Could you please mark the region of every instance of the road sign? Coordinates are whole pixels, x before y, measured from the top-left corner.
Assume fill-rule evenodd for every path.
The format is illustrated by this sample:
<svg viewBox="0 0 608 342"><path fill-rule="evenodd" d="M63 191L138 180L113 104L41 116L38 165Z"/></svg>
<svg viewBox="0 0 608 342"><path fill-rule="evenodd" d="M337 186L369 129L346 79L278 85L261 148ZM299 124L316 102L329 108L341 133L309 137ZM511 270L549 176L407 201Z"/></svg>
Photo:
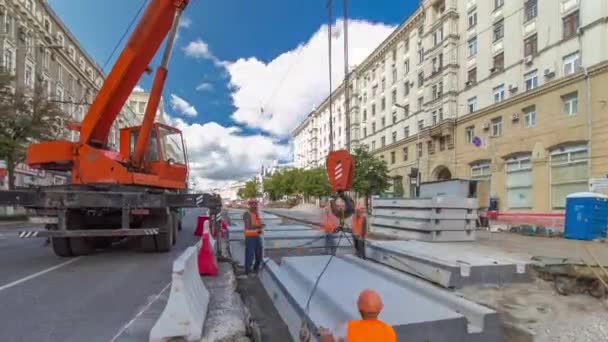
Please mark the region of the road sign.
<svg viewBox="0 0 608 342"><path fill-rule="evenodd" d="M476 136L474 138L473 136L472 142L476 147L480 147L482 144L482 139L480 137Z"/></svg>

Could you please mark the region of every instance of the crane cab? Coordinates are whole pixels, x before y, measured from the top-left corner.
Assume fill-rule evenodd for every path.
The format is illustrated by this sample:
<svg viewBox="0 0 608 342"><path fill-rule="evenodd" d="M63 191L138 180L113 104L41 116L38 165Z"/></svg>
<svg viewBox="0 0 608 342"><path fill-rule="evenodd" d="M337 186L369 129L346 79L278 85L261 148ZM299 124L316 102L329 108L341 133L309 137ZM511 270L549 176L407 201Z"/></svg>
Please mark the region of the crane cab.
<svg viewBox="0 0 608 342"><path fill-rule="evenodd" d="M159 178L159 182L164 183L164 181L185 183L188 175L187 161L187 157L184 145L182 132L178 129L161 123L155 123L152 129L142 169ZM141 126L134 126L120 129L120 154L128 161L134 152Z"/></svg>

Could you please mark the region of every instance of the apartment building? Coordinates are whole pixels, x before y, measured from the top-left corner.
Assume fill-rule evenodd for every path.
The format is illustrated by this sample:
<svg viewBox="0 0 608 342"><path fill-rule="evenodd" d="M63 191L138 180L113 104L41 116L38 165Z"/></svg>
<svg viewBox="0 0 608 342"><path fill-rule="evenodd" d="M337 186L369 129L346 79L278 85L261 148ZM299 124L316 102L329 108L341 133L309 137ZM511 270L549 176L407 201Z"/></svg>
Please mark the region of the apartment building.
<svg viewBox="0 0 608 342"><path fill-rule="evenodd" d="M361 143L387 162L394 184L409 195L417 182L454 178L479 179L490 195L498 198L501 210L514 211L550 212L563 209L566 194L589 190L589 183L608 177L608 155L603 144L608 120L603 114L607 100L603 90L607 82L608 43L604 41L608 30L608 2L571 0L424 0L421 6L401 25L356 69L358 112L353 112L360 120Z"/></svg>
<svg viewBox="0 0 608 342"><path fill-rule="evenodd" d="M63 110L67 112L75 122L80 122L103 82L104 76L103 71L82 48L77 40L46 2L42 0L0 0L0 58L3 68L11 72L15 77L15 89L31 94L36 89L40 89ZM60 182L65 176L34 172L21 164L17 169L17 185L22 186ZM114 125L108 143L113 148L118 148L118 128L134 124L135 114L125 109ZM66 138L76 141L79 137L78 132L66 131Z"/></svg>
<svg viewBox="0 0 608 342"><path fill-rule="evenodd" d="M127 101L125 105L129 109L135 113L136 117L136 122L140 123L143 119L145 113L145 109L148 103L150 94L140 87L136 87L132 92ZM157 110L156 118L156 122L166 124L165 115L164 105L164 101L162 96Z"/></svg>

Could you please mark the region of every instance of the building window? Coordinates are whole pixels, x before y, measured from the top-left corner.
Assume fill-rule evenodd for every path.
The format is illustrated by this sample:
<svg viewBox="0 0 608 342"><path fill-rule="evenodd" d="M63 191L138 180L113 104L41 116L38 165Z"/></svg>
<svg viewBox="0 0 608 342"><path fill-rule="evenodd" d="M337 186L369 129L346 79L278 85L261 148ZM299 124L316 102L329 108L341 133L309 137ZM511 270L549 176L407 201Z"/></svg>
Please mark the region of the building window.
<svg viewBox="0 0 608 342"><path fill-rule="evenodd" d="M393 104L397 102L397 90L395 89L393 89L391 93L391 103L393 103Z"/></svg>
<svg viewBox="0 0 608 342"><path fill-rule="evenodd" d="M441 42L443 39L443 29L442 27L433 33L433 42L434 46L436 46L441 43Z"/></svg>
<svg viewBox="0 0 608 342"><path fill-rule="evenodd" d="M526 91L528 91L538 87L538 80L537 71L535 70L524 75Z"/></svg>
<svg viewBox="0 0 608 342"><path fill-rule="evenodd" d="M409 116L410 112L410 108L409 104L406 104L404 107L404 115L406 119Z"/></svg>
<svg viewBox="0 0 608 342"><path fill-rule="evenodd" d="M397 140L397 132L395 131L396 132L392 132L392 141L394 144Z"/></svg>
<svg viewBox="0 0 608 342"><path fill-rule="evenodd" d="M386 102L385 97L382 97L381 100L381 111L384 111L386 108Z"/></svg>
<svg viewBox="0 0 608 342"><path fill-rule="evenodd" d="M408 159L408 147L404 147L402 150L403 156L403 161L407 161Z"/></svg>
<svg viewBox="0 0 608 342"><path fill-rule="evenodd" d="M367 137L367 129L365 126L363 129L363 136L364 138Z"/></svg>
<svg viewBox="0 0 608 342"><path fill-rule="evenodd" d="M491 172L490 163L488 162L479 162L481 163L473 164L471 167L471 179L474 180L490 180L491 178Z"/></svg>
<svg viewBox="0 0 608 342"><path fill-rule="evenodd" d="M410 133L409 126L405 126L407 127L404 127L404 138L408 138L410 135Z"/></svg>
<svg viewBox="0 0 608 342"><path fill-rule="evenodd" d="M564 76L567 76L575 73L579 71L580 67L580 58L579 51L575 53L571 54L563 58L563 68Z"/></svg>
<svg viewBox="0 0 608 342"><path fill-rule="evenodd" d="M363 121L364 123L367 119L367 111L365 110L363 110Z"/></svg>
<svg viewBox="0 0 608 342"><path fill-rule="evenodd" d="M14 58L15 56L12 50L8 49L4 49L3 60L3 67L4 67L6 71L11 73L14 72L14 65L15 67Z"/></svg>
<svg viewBox="0 0 608 342"><path fill-rule="evenodd" d="M562 96L563 107L563 111L565 115L570 116L576 115L578 112L578 95L576 91L575 93L573 93Z"/></svg>
<svg viewBox="0 0 608 342"><path fill-rule="evenodd" d="M34 84L34 70L32 65L28 63L25 64L24 80L25 86L29 88L33 88Z"/></svg>
<svg viewBox="0 0 608 342"><path fill-rule="evenodd" d="M45 49L43 53L43 67L45 71L49 71L48 70L50 66L50 51L49 51Z"/></svg>
<svg viewBox="0 0 608 342"><path fill-rule="evenodd" d="M476 111L477 109L477 97L472 97L467 100L468 113L472 113Z"/></svg>
<svg viewBox="0 0 608 342"><path fill-rule="evenodd" d="M435 150L434 146L434 142L431 140L427 142L428 155L429 154L434 154Z"/></svg>
<svg viewBox="0 0 608 342"><path fill-rule="evenodd" d="M418 75L418 87L422 87L424 84L424 72L420 72Z"/></svg>
<svg viewBox="0 0 608 342"><path fill-rule="evenodd" d="M404 97L409 95L410 91L410 85L409 81L406 81L404 84Z"/></svg>
<svg viewBox="0 0 608 342"><path fill-rule="evenodd" d="M394 125L397 121L397 113L395 112L393 112L392 117L392 122Z"/></svg>
<svg viewBox="0 0 608 342"><path fill-rule="evenodd" d="M501 52L493 57L493 68L492 72L496 72L504 70L504 52Z"/></svg>
<svg viewBox="0 0 608 342"><path fill-rule="evenodd" d="M386 138L387 137L383 136L381 138L381 147L384 147L386 144Z"/></svg>
<svg viewBox="0 0 608 342"><path fill-rule="evenodd" d="M418 130L421 131L424 127L424 120L419 120L418 123Z"/></svg>
<svg viewBox="0 0 608 342"><path fill-rule="evenodd" d="M8 37L12 35L12 18L9 14L5 15L4 27L4 31Z"/></svg>
<svg viewBox="0 0 608 342"><path fill-rule="evenodd" d="M432 124L435 125L437 124L438 120L438 115L437 111L433 111L432 114Z"/></svg>
<svg viewBox="0 0 608 342"><path fill-rule="evenodd" d="M502 117L498 117L491 120L491 122L492 136L497 137L502 135Z"/></svg>
<svg viewBox="0 0 608 342"><path fill-rule="evenodd" d="M374 85L372 88L372 97L375 97L377 94L377 85Z"/></svg>
<svg viewBox="0 0 608 342"><path fill-rule="evenodd" d="M525 21L528 21L533 19L537 17L538 13L538 11L537 0L526 0L525 7Z"/></svg>
<svg viewBox="0 0 608 342"><path fill-rule="evenodd" d="M381 120L382 128L385 128L386 126L386 121L385 117L382 117Z"/></svg>
<svg viewBox="0 0 608 342"><path fill-rule="evenodd" d="M422 111L423 107L424 99L423 97L419 97L418 100L418 111Z"/></svg>
<svg viewBox="0 0 608 342"><path fill-rule="evenodd" d="M472 85L476 83L477 81L477 69L475 68L468 70L467 77L467 83L470 85Z"/></svg>
<svg viewBox="0 0 608 342"><path fill-rule="evenodd" d="M397 80L397 70L394 66L392 69L392 84L394 84Z"/></svg>
<svg viewBox="0 0 608 342"><path fill-rule="evenodd" d="M386 85L385 78L382 78L381 83L381 91L384 91L386 87Z"/></svg>
<svg viewBox="0 0 608 342"><path fill-rule="evenodd" d="M395 61L396 59L397 53L396 49L393 49L392 52L391 57L392 55L392 61Z"/></svg>
<svg viewBox="0 0 608 342"><path fill-rule="evenodd" d="M372 133L375 133L376 131L376 124L374 121L372 124Z"/></svg>
<svg viewBox="0 0 608 342"><path fill-rule="evenodd" d="M468 41L468 57L472 57L476 55L477 53L477 37L474 37Z"/></svg>
<svg viewBox="0 0 608 342"><path fill-rule="evenodd" d="M390 152L390 154L391 164L395 164L396 162L396 153L397 152L394 151Z"/></svg>
<svg viewBox="0 0 608 342"><path fill-rule="evenodd" d="M537 36L535 33L534 35L524 40L524 51L525 57L534 56L537 52Z"/></svg>
<svg viewBox="0 0 608 342"><path fill-rule="evenodd" d="M473 139L475 135L475 128L474 126L470 126L465 129L465 138L467 143L472 143Z"/></svg>
<svg viewBox="0 0 608 342"><path fill-rule="evenodd" d="M502 19L494 24L493 29L493 37L494 41L497 41L503 38L504 36L504 19Z"/></svg>
<svg viewBox="0 0 608 342"><path fill-rule="evenodd" d="M517 209L532 208L532 198L533 194L532 189L532 170L531 155L526 155L524 156L510 158L506 162L506 179L507 207L510 209Z"/></svg>
<svg viewBox="0 0 608 342"><path fill-rule="evenodd" d="M374 104L373 103L371 107L372 115L373 116L375 116L376 112L376 105Z"/></svg>
<svg viewBox="0 0 608 342"><path fill-rule="evenodd" d="M505 93L504 84L501 85L493 89L494 99L494 103L498 103L503 101L505 98Z"/></svg>
<svg viewBox="0 0 608 342"><path fill-rule="evenodd" d="M550 160L551 166L551 191L552 205L553 209L564 209L566 196L573 193L588 191L588 169L589 158L587 146L582 145L568 148L562 148L552 151Z"/></svg>
<svg viewBox="0 0 608 342"><path fill-rule="evenodd" d="M497 9L503 6L504 4L504 0L494 0L495 5L495 9Z"/></svg>
<svg viewBox="0 0 608 342"><path fill-rule="evenodd" d="M424 60L424 49L422 48L421 47L418 51L418 64L421 64Z"/></svg>
<svg viewBox="0 0 608 342"><path fill-rule="evenodd" d="M468 28L470 29L476 26L477 24L477 12L475 11L468 13Z"/></svg>
<svg viewBox="0 0 608 342"><path fill-rule="evenodd" d="M407 52L409 51L409 39L407 38L405 39L404 40L404 51Z"/></svg>
<svg viewBox="0 0 608 342"><path fill-rule="evenodd" d="M536 111L535 106L531 106L524 109L524 125L526 128L530 128L535 127L536 123Z"/></svg>
<svg viewBox="0 0 608 342"><path fill-rule="evenodd" d="M577 11L563 18L563 38L566 39L570 38L576 35L580 24L579 17L579 12Z"/></svg>

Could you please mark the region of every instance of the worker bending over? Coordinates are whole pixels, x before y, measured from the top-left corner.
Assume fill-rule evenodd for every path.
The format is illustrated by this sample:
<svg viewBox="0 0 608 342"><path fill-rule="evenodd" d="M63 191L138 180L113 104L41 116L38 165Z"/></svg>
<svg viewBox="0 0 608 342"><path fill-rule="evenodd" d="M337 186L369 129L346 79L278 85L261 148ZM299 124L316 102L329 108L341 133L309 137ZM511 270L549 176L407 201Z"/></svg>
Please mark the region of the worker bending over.
<svg viewBox="0 0 608 342"><path fill-rule="evenodd" d="M365 213L363 207L357 205L354 216L352 218L352 233L354 246L356 253L360 258L365 259L365 241L367 233L367 218Z"/></svg>
<svg viewBox="0 0 608 342"><path fill-rule="evenodd" d="M263 249L261 237L264 225L261 221L258 211L258 202L254 198L248 201L249 206L249 210L243 214L245 241L245 274L246 276L250 275L252 265L253 263L253 272L257 274L262 261Z"/></svg>
<svg viewBox="0 0 608 342"><path fill-rule="evenodd" d="M379 294L372 290L366 289L360 293L357 304L362 320L350 320L347 325L346 342L397 342L396 334L393 327L379 320L378 317L383 308L382 301ZM320 342L336 342L332 334L326 328L320 328Z"/></svg>

